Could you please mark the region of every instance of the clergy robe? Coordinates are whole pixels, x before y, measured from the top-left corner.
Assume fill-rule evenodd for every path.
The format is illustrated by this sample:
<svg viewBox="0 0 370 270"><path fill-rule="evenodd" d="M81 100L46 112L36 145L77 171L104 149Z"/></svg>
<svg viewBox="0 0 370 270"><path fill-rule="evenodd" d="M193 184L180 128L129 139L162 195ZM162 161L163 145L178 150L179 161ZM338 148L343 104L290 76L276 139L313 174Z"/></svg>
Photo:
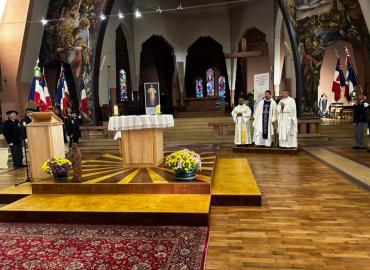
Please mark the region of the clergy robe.
<svg viewBox="0 0 370 270"><path fill-rule="evenodd" d="M273 125L276 121L276 102L272 98L268 101L263 98L257 105L255 110L253 126L254 128L254 134L253 138L255 145L262 145L270 147L272 142L272 137L274 134L274 129Z"/></svg>
<svg viewBox="0 0 370 270"><path fill-rule="evenodd" d="M298 132L297 121L296 104L294 98L288 97L281 100L277 106L278 126L279 146L285 148L292 148L297 147L297 136ZM284 109L282 109L281 103L285 103Z"/></svg>
<svg viewBox="0 0 370 270"><path fill-rule="evenodd" d="M247 105L243 104L244 105L239 105L234 108L232 112L232 116L234 120L235 124L235 134L234 143L237 145L247 144L251 144L252 140L249 122L251 115L251 111L250 109ZM242 113L242 116L237 116L238 113Z"/></svg>

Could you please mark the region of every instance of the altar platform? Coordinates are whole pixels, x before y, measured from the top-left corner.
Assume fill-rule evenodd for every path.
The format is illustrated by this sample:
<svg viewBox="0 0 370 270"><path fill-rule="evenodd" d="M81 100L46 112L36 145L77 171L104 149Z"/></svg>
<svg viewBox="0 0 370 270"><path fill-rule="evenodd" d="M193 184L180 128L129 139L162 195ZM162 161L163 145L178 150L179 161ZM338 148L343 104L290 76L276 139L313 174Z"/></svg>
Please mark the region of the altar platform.
<svg viewBox="0 0 370 270"><path fill-rule="evenodd" d="M193 182L179 182L173 177L173 173L162 166L155 168L143 168L124 170L119 156L106 154L97 159L83 160L82 175L82 182L74 182L72 178L66 183L56 183L51 180L45 180L10 188L0 193L0 200L9 193L23 197L21 199L14 197L14 202L0 208L0 221L49 222L126 224L161 225L208 225L212 206L232 205L261 206L261 195L250 167L246 159L217 159L215 152L198 152L201 156L203 163L203 170L198 174Z"/></svg>
<svg viewBox="0 0 370 270"><path fill-rule="evenodd" d="M252 153L271 154L276 154L291 155L295 155L299 154L301 150L301 146L299 144L298 147L292 148L269 147L268 147L249 145L247 146L235 146L232 148L234 152L241 153Z"/></svg>

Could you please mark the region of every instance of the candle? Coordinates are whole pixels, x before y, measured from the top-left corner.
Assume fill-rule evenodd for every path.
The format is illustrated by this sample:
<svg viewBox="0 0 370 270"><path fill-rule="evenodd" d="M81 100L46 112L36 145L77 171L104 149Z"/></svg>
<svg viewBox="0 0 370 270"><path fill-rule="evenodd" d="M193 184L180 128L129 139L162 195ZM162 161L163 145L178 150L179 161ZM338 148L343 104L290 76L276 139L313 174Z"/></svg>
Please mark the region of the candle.
<svg viewBox="0 0 370 270"><path fill-rule="evenodd" d="M156 108L156 114L159 115L161 114L161 110L160 105L157 105Z"/></svg>
<svg viewBox="0 0 370 270"><path fill-rule="evenodd" d="M119 116L118 106L116 105L114 105L114 111L113 115L115 116Z"/></svg>

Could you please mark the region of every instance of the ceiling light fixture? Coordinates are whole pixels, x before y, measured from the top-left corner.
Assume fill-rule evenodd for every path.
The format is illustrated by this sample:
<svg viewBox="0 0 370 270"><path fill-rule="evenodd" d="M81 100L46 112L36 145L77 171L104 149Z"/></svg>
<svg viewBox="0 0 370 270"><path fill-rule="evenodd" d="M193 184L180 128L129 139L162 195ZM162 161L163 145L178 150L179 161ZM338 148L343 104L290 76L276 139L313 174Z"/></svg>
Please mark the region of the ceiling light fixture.
<svg viewBox="0 0 370 270"><path fill-rule="evenodd" d="M142 15L138 8L137 8L135 13L135 17L137 18L141 18L142 16Z"/></svg>

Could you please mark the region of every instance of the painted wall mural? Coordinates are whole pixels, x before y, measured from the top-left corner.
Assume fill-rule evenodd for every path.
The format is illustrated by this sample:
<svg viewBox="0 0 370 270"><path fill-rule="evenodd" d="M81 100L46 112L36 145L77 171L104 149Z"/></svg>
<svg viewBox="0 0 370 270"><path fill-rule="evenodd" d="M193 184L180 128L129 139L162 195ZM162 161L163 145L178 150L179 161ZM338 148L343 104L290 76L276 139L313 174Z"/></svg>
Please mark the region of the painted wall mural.
<svg viewBox="0 0 370 270"><path fill-rule="evenodd" d="M307 114L314 114L318 105L318 89L320 78L320 72L326 48L335 41L340 40L365 44L370 52L370 37L367 30L365 21L359 4L357 0L285 0L288 9L296 29L297 37L301 58L304 88L303 97L303 112Z"/></svg>
<svg viewBox="0 0 370 270"><path fill-rule="evenodd" d="M89 108L88 113L82 113L86 122L93 122L94 113L94 109L93 76L94 54L97 42L100 24L100 19L95 15L99 15L105 8L107 0L54 0L49 2L47 17L48 20L57 20L48 23L45 27L40 55L40 60L42 64L46 64L51 61L56 59L71 65L72 70L75 80L77 95L80 101L82 88L85 88L89 103ZM75 104L76 110L79 105Z"/></svg>

